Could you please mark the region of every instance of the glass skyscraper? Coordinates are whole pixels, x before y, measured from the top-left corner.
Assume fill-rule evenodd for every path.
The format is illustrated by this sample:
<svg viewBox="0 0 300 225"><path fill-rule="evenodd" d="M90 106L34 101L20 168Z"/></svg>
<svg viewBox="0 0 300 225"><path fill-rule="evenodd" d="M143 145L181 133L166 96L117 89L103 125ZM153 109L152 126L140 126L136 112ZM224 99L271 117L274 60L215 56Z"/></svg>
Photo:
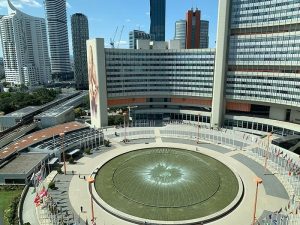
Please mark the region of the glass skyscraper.
<svg viewBox="0 0 300 225"><path fill-rule="evenodd" d="M74 71L76 87L78 89L88 89L88 82L87 59L87 55L86 42L89 38L89 33L88 20L86 16L80 13L74 13L71 18L72 38L73 47L74 63Z"/></svg>
<svg viewBox="0 0 300 225"><path fill-rule="evenodd" d="M150 34L153 40L158 41L165 41L165 27L166 7L166 0L150 0L150 16L151 20L150 29Z"/></svg>

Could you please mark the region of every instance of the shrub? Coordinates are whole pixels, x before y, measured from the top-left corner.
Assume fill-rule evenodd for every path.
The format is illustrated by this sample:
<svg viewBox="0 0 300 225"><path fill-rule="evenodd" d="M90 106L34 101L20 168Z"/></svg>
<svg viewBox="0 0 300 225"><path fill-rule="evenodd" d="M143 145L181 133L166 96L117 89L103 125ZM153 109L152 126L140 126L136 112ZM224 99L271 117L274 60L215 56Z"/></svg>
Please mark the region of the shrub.
<svg viewBox="0 0 300 225"><path fill-rule="evenodd" d="M84 150L85 154L90 155L91 153L91 149L89 148L87 148Z"/></svg>
<svg viewBox="0 0 300 225"><path fill-rule="evenodd" d="M62 167L59 167L55 170L57 170L58 174L63 174L63 172L61 168Z"/></svg>
<svg viewBox="0 0 300 225"><path fill-rule="evenodd" d="M110 147L111 142L108 140L104 140L104 146L106 147Z"/></svg>
<svg viewBox="0 0 300 225"><path fill-rule="evenodd" d="M20 195L19 197L15 197L12 201L8 209L6 211L5 209L4 216L6 220L7 220L10 225L13 225L18 224L18 218L17 214L18 206L20 199Z"/></svg>
<svg viewBox="0 0 300 225"><path fill-rule="evenodd" d="M56 188L55 183L56 182L52 181L48 184L48 188L52 190L54 190Z"/></svg>
<svg viewBox="0 0 300 225"><path fill-rule="evenodd" d="M75 161L73 157L71 156L69 159L69 164L75 164Z"/></svg>

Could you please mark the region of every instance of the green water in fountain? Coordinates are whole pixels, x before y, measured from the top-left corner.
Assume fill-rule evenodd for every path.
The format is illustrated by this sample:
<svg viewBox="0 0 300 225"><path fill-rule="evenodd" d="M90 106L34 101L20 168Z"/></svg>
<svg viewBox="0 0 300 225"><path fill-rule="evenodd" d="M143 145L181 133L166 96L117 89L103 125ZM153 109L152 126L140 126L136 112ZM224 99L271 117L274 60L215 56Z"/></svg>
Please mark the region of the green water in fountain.
<svg viewBox="0 0 300 225"><path fill-rule="evenodd" d="M138 217L156 220L173 221L193 219L209 215L218 211L224 208L233 201L238 191L238 183L236 177L229 168L222 163L208 156L195 152L180 149L164 148L151 148L131 152L121 155L109 161L101 168L96 177L95 187L97 192L103 200L113 207L125 213Z"/></svg>

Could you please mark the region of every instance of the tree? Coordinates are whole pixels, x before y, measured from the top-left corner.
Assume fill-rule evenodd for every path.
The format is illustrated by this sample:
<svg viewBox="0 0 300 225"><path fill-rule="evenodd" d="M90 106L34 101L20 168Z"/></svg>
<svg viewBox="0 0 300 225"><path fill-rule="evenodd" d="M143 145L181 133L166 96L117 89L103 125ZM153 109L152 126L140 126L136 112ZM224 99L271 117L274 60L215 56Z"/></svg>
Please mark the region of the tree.
<svg viewBox="0 0 300 225"><path fill-rule="evenodd" d="M75 161L73 157L71 156L69 159L69 164L75 164Z"/></svg>
<svg viewBox="0 0 300 225"><path fill-rule="evenodd" d="M110 147L111 142L108 140L104 140L104 146L106 147Z"/></svg>
<svg viewBox="0 0 300 225"><path fill-rule="evenodd" d="M84 150L85 154L90 155L91 153L91 149L89 148L87 148Z"/></svg>
<svg viewBox="0 0 300 225"><path fill-rule="evenodd" d="M52 190L54 190L56 188L55 183L56 182L52 181L48 184L48 188Z"/></svg>
<svg viewBox="0 0 300 225"><path fill-rule="evenodd" d="M80 108L75 108L74 110L75 116L76 118L80 118L81 116L85 116L86 114L86 113L83 109L79 107Z"/></svg>

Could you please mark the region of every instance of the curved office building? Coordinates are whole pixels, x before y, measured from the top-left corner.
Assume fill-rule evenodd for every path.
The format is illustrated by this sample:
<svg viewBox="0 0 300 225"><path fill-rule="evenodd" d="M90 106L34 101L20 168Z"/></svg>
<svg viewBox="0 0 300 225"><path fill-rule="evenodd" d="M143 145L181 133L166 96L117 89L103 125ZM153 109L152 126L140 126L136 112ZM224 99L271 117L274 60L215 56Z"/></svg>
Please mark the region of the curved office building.
<svg viewBox="0 0 300 225"><path fill-rule="evenodd" d="M97 54L104 54L104 57L97 57L97 64L105 67L99 70L98 76L107 81L99 83L100 93L106 92L108 98L99 102L101 112L106 112L108 107L139 106L131 113L135 120L173 119L197 121L200 114L199 120L213 127L237 127L242 130L252 130L252 132L267 131L272 131L281 135L300 133L300 67L299 63L300 49L300 12L296 9L299 5L299 1L287 0L279 2L275 0L268 1L222 0L219 4L219 18L216 49L195 49L191 50L179 49L148 49L144 50L106 49L97 44ZM107 120L102 121L94 125L103 126ZM105 40L97 39L90 42L100 43Z"/></svg>
<svg viewBox="0 0 300 225"><path fill-rule="evenodd" d="M67 23L66 0L46 0L44 1L47 20L47 25L49 41L50 50L50 54L51 70L52 74L58 74L58 76L63 76L61 75L71 72L69 49L69 44Z"/></svg>

